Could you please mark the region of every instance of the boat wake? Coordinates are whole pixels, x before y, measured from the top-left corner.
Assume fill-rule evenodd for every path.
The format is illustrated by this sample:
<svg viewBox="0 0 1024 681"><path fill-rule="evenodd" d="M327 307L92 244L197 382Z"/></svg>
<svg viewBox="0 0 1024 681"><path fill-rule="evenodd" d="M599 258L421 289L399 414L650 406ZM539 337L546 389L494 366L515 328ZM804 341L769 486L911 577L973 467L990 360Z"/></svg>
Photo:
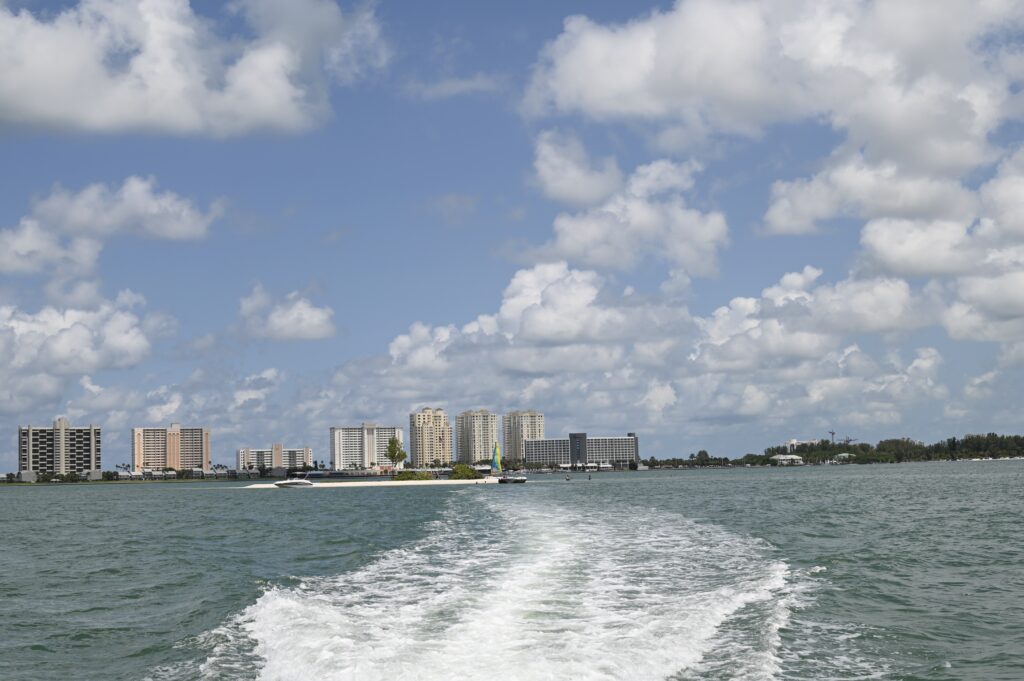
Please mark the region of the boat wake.
<svg viewBox="0 0 1024 681"><path fill-rule="evenodd" d="M428 525L425 540L384 554L361 569L330 577L307 578L296 586L271 586L250 606L197 643L205 656L190 672L205 679L257 678L276 681L316 679L595 679L778 678L783 664L780 633L813 581L809 575L795 575L765 542L674 515L595 499L553 499L548 495L485 495L466 490L450 496L444 518Z"/></svg>

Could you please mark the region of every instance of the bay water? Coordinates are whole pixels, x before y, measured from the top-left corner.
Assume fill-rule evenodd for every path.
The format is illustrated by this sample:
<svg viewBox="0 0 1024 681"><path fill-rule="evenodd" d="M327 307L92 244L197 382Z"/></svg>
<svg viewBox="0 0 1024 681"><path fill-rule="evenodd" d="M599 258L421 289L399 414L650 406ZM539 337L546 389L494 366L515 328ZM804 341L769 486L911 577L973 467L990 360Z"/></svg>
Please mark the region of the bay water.
<svg viewBox="0 0 1024 681"><path fill-rule="evenodd" d="M1024 460L893 465L675 471L532 476L527 485L281 490L247 490L238 482L0 486L0 680L367 679L1024 679L1024 549L1020 529L1024 503Z"/></svg>

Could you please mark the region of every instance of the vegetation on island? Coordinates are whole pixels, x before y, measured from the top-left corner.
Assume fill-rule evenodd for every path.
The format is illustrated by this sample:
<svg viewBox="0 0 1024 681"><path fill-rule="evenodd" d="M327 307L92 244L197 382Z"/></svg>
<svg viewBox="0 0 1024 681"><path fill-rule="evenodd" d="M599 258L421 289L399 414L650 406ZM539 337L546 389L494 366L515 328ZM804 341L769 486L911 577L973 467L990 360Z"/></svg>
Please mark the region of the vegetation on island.
<svg viewBox="0 0 1024 681"><path fill-rule="evenodd" d="M475 468L463 463L458 463L453 466L449 479L454 480L461 480L478 479L483 477Z"/></svg>
<svg viewBox="0 0 1024 681"><path fill-rule="evenodd" d="M990 433L965 435L961 438L951 437L932 444L927 444L908 438L885 439L874 445L866 443L834 442L828 439L798 445L792 448L785 445L767 447L762 454L750 453L736 459L711 456L704 450L690 454L688 458L659 459L652 457L642 462L651 467L717 467L733 465L774 465L773 456L794 454L801 457L806 464L817 464L845 459L852 463L866 464L875 463L896 463L918 461L944 461L966 459L991 459L1024 457L1024 436Z"/></svg>
<svg viewBox="0 0 1024 681"><path fill-rule="evenodd" d="M415 481L432 480L436 479L434 475L428 472L418 471L400 471L392 478L397 481Z"/></svg>

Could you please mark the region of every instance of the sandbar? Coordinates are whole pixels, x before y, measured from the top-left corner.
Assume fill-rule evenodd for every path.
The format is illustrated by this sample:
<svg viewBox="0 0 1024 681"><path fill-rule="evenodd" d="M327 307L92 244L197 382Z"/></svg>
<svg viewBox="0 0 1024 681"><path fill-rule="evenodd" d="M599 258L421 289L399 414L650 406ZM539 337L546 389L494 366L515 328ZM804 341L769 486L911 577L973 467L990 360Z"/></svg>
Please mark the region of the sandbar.
<svg viewBox="0 0 1024 681"><path fill-rule="evenodd" d="M373 487L390 486L400 487L405 486L432 485L462 485L485 484L495 484L499 482L497 477L490 476L478 479L456 480L439 479L435 480L419 480L397 481L393 480L340 482L334 481L314 481L313 488ZM272 483L255 483L244 487L244 489L290 489L277 487ZM307 488L289 488L292 489L311 489Z"/></svg>

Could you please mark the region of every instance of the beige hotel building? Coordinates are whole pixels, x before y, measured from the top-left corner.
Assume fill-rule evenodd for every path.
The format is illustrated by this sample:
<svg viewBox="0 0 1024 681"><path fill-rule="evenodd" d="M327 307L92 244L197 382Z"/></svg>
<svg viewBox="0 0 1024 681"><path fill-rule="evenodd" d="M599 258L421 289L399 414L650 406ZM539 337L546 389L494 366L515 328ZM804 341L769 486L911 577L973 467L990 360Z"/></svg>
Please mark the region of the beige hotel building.
<svg viewBox="0 0 1024 681"><path fill-rule="evenodd" d="M492 458L494 444L499 441L498 430L498 416L485 408L473 411L466 411L457 415L456 422L458 462L472 465L478 461Z"/></svg>
<svg viewBox="0 0 1024 681"><path fill-rule="evenodd" d="M452 429L446 413L443 409L437 409L426 407L421 410L410 414L410 425L409 434L410 456L413 467L419 468L429 466L436 461L445 466L452 464Z"/></svg>
<svg viewBox="0 0 1024 681"><path fill-rule="evenodd" d="M208 428L196 427L183 427L179 424L173 422L168 428L133 428L133 470L172 468L176 470L194 469L211 470L210 432Z"/></svg>

